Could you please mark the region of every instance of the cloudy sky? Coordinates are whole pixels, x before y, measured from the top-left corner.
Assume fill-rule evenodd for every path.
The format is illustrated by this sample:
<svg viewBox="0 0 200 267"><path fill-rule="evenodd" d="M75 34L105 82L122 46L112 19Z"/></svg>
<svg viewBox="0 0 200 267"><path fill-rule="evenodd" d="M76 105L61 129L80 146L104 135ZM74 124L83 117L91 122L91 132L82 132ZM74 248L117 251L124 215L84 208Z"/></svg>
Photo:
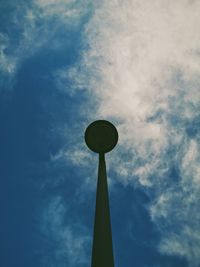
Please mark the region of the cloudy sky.
<svg viewBox="0 0 200 267"><path fill-rule="evenodd" d="M200 1L196 0L117 0L103 1L81 0L0 0L0 206L0 266L5 267L90 267L98 156L88 150L84 142L84 131L88 124L97 119L106 119L115 124L119 133L119 144L106 158L108 174L115 263L115 267L199 267L200 257L200 17Z"/></svg>

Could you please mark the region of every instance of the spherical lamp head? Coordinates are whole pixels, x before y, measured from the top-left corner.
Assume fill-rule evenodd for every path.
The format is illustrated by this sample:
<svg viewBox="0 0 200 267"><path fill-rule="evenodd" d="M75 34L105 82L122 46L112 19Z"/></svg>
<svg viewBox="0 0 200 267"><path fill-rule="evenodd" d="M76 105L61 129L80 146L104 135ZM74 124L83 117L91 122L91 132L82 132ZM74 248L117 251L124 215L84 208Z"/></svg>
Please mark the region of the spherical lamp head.
<svg viewBox="0 0 200 267"><path fill-rule="evenodd" d="M108 121L104 120L97 120L90 124L87 128L85 132L85 141L87 145L93 152L100 153L106 153L110 151L116 146L118 139L118 134L117 130L113 124Z"/></svg>

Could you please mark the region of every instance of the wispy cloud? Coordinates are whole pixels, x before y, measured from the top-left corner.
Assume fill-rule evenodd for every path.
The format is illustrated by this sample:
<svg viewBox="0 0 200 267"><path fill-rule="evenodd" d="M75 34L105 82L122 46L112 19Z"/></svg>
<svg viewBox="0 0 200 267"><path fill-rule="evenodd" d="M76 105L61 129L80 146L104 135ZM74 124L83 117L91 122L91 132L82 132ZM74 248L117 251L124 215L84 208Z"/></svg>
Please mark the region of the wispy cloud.
<svg viewBox="0 0 200 267"><path fill-rule="evenodd" d="M198 28L200 21L199 13L200 5L199 1L170 1L164 2L160 0L152 2L132 0L123 2L115 1L103 2L97 6L93 17L88 24L85 34L87 38L89 50L83 54L82 67L73 68L70 74L79 88L87 88L97 105L97 112L93 118L97 116L114 120L117 124L120 136L120 144L113 163L119 175L118 179L125 184L139 184L146 192L154 191L150 208L152 219L157 225L162 235L159 247L163 253L180 255L187 258L190 266L198 266L200 245L198 236L200 235L199 212L198 206L200 193L199 170L200 157L199 140L200 93L199 89L200 81L200 47L199 43L200 35ZM166 227L162 227L164 220Z"/></svg>
<svg viewBox="0 0 200 267"><path fill-rule="evenodd" d="M34 0L28 3L16 3L17 8L13 10L12 15L7 18L8 21L1 21L7 25L10 25L11 28L0 34L0 42L1 40L0 52L1 70L2 74L13 78L16 72L24 60L35 54L36 52L45 47L49 49L56 50L66 47L70 41L69 36L69 32L73 32L79 25L84 16L87 14L89 1L86 1L82 4L72 0L68 1ZM68 53L67 48L66 49L66 54Z"/></svg>
<svg viewBox="0 0 200 267"><path fill-rule="evenodd" d="M8 38L5 34L0 34L0 57L1 67L1 71L7 73L12 74L14 72L15 64L15 59L12 59L7 56L5 52L8 47L9 47L9 43Z"/></svg>
<svg viewBox="0 0 200 267"><path fill-rule="evenodd" d="M41 218L41 228L42 234L46 240L46 245L42 259L44 266L57 266L61 267L66 265L70 267L81 266L88 266L88 261L89 261L87 253L88 248L91 241L87 229L82 226L79 222L74 223L68 212L68 209L66 203L65 204L60 196L56 196L50 200L47 207L45 205Z"/></svg>

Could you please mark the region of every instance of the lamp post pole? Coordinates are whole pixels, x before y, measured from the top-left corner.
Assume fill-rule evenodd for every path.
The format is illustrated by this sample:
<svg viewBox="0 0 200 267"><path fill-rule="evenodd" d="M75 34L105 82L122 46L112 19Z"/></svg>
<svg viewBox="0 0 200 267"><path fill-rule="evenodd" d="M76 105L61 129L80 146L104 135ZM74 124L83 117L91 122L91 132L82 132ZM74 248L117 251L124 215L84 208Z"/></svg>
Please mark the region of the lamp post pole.
<svg viewBox="0 0 200 267"><path fill-rule="evenodd" d="M112 235L110 218L109 199L107 179L105 157L105 153L110 152L114 148L117 143L118 139L118 134L116 129L113 124L107 121L103 120L99 120L90 124L86 130L85 135L85 140L88 147L94 152L99 153L98 181L97 182L96 204L93 241L92 258L91 267L114 267L113 247L112 242Z"/></svg>

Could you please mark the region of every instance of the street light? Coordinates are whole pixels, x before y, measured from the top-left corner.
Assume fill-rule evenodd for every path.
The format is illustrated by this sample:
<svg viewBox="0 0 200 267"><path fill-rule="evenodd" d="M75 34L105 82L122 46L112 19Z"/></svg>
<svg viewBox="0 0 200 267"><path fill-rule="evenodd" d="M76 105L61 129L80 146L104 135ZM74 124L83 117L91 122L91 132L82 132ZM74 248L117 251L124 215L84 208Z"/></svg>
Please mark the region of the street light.
<svg viewBox="0 0 200 267"><path fill-rule="evenodd" d="M98 177L96 199L96 206L95 215L94 230L91 267L114 267L114 262L112 240L112 235L110 218L109 201L106 168L105 157L105 153L109 152L116 146L118 139L118 132L113 124L105 120L97 120L90 124L87 128L85 132L85 141L88 147L94 152L99 153L99 158Z"/></svg>

